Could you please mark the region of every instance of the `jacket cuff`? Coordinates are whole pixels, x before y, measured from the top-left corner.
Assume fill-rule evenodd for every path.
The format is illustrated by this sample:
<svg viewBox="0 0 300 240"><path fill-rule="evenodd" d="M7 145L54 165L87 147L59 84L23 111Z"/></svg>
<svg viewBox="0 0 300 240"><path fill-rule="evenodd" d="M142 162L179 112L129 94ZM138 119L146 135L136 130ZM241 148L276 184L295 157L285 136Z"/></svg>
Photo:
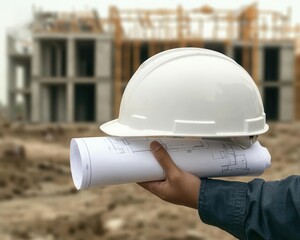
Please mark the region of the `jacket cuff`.
<svg viewBox="0 0 300 240"><path fill-rule="evenodd" d="M204 223L218 227L228 232L236 237L240 239L244 239L244 222L246 207L246 196L248 187L247 183L218 180L206 179L201 179L201 184L198 205L198 209L199 215L201 219Z"/></svg>

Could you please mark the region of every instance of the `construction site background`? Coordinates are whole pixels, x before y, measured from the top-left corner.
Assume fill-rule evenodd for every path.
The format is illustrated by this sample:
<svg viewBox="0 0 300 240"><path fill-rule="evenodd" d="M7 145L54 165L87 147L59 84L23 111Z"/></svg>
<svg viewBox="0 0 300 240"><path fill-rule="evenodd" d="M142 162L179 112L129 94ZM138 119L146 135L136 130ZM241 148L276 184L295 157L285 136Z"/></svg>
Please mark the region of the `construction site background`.
<svg viewBox="0 0 300 240"><path fill-rule="evenodd" d="M77 191L72 182L69 164L69 143L71 138L101 136L99 124L117 116L120 100L125 87L133 73L144 60L160 51L175 47L192 46L210 48L227 54L243 66L252 76L261 91L267 113L270 130L258 138L262 145L268 148L272 156L272 166L261 177L267 180L277 180L300 172L300 88L299 25L292 25L290 21L290 10L277 11L259 9L255 4L231 10L214 8L206 5L193 9L187 9L182 6L166 9L121 9L111 6L108 18L103 18L95 11L65 12L34 11L34 21L23 31L10 31L7 37L8 41L9 83L9 108L0 105L0 240L31 239L39 240L74 239L134 240L147 239L178 240L235 239L221 230L201 223L197 211L163 202L135 184L129 184ZM226 180L250 181L254 177L233 177Z"/></svg>
<svg viewBox="0 0 300 240"><path fill-rule="evenodd" d="M262 96L268 121L300 121L300 80L299 75L300 24L291 24L291 9L287 8L284 12L260 9L255 4L235 9L217 9L206 5L191 9L180 6L168 9L120 9L113 6L109 8L108 18L101 18L96 11L58 12L34 11L32 23L25 29L10 32L7 36L8 83L8 119L14 121L42 123L104 122L117 117L122 94L131 76L146 59L164 50L177 47L201 47L218 51L231 57L248 71L258 86Z"/></svg>

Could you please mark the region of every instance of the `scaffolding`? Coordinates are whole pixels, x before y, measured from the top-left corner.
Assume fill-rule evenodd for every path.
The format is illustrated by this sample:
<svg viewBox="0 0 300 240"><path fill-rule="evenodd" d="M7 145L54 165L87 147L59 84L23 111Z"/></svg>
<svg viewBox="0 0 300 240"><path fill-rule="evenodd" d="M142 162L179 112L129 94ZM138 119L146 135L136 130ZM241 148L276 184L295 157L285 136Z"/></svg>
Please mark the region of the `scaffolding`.
<svg viewBox="0 0 300 240"><path fill-rule="evenodd" d="M104 30L102 24L105 20L99 18L98 14L96 10L89 11L65 12L41 12L37 11L33 13L34 15L34 21L32 25L32 31L36 33L41 33L45 32L50 33L70 33L68 32L76 33L80 33L87 32L92 33L102 33Z"/></svg>
<svg viewBox="0 0 300 240"><path fill-rule="evenodd" d="M163 50L176 47L182 47L189 46L210 48L230 55L227 49L231 49L234 42L240 42L240 56L239 63L250 73L257 85L259 85L259 69L258 65L259 51L259 45L263 43L289 41L295 42L298 52L300 48L300 40L296 41L300 35L300 26L291 26L291 11L289 8L286 13L282 13L275 11L258 9L256 3L252 5L233 10L223 9L215 9L207 5L198 8L188 9L184 9L181 5L174 9L123 9L121 10L114 6L110 7L109 18L111 30L114 34L115 48L114 60L115 98L114 112L117 116L119 109L119 105L124 89L132 75L143 61L155 54ZM300 85L299 74L297 74L295 96L299 101L300 95ZM299 120L300 105L298 103L295 111Z"/></svg>

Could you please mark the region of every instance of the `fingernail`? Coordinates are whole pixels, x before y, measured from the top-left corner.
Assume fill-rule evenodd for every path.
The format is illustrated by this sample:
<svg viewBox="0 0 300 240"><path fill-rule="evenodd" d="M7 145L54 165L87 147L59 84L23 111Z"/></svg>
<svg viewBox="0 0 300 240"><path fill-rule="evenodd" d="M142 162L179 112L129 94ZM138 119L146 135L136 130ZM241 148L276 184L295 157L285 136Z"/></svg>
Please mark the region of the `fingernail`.
<svg viewBox="0 0 300 240"><path fill-rule="evenodd" d="M151 141L150 147L152 152L156 152L157 151L162 147L160 143L157 141L153 141L152 143Z"/></svg>

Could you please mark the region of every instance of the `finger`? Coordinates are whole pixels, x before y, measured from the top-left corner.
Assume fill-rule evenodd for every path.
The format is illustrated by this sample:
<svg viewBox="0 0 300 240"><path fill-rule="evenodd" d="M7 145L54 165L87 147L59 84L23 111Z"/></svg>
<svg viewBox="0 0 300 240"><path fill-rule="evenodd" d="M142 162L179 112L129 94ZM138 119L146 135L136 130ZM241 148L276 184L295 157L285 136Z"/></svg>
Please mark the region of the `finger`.
<svg viewBox="0 0 300 240"><path fill-rule="evenodd" d="M173 161L168 153L165 149L159 142L155 141L153 141L150 145L151 150L153 154L158 161L161 166L165 172L166 176L169 177L170 177L170 175L178 172L179 170L179 169Z"/></svg>

